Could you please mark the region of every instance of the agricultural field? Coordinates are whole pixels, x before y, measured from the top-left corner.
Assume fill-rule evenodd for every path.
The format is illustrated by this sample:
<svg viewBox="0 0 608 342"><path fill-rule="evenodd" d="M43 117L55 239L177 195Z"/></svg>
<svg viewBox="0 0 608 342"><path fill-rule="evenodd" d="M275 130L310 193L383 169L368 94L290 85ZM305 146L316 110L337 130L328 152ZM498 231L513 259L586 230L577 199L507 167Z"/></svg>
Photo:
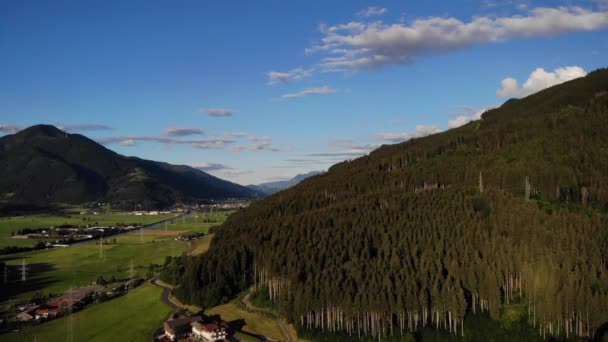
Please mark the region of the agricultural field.
<svg viewBox="0 0 608 342"><path fill-rule="evenodd" d="M131 274L131 264L135 275L145 277L149 271L149 264L163 264L166 256L179 256L190 247L183 241L174 241L172 236L141 236L137 234L109 238L110 243L101 246L93 242L84 243L64 248L59 248L29 252L4 256L0 256L0 261L13 266L9 276L9 284L0 296L4 301L8 298L22 300L32 297L36 292L58 294L63 292L72 287L84 286L102 276L106 279L113 277L120 279L127 279ZM24 260L28 268L27 282L21 283L21 274L17 268L21 265Z"/></svg>
<svg viewBox="0 0 608 342"><path fill-rule="evenodd" d="M192 246L189 255L194 256L199 255L206 252L209 248L209 247L214 236L214 234L209 234L205 236L193 242L192 241Z"/></svg>
<svg viewBox="0 0 608 342"><path fill-rule="evenodd" d="M257 335L262 335L277 340L286 340L282 333L276 320L262 315L258 313L246 311L239 306L238 302L239 298L229 303L214 307L205 311L205 314L210 315L220 315L222 319L234 326L238 325L242 325L241 334L247 335L251 338Z"/></svg>
<svg viewBox="0 0 608 342"><path fill-rule="evenodd" d="M174 223L168 223L165 225L161 225L152 229L153 230L165 230L169 231L174 230L186 230L190 233L207 233L211 227L217 226L224 222L229 215L235 211L217 211L215 212L195 212L191 215L187 217L174 220Z"/></svg>
<svg viewBox="0 0 608 342"><path fill-rule="evenodd" d="M0 248L9 246L32 247L39 239L20 239L12 238L12 235L17 235L18 230L26 228L45 228L67 224L84 226L88 225L101 226L116 226L122 224L135 224L145 225L177 216L172 214L148 216L148 215L137 216L125 213L113 213L94 215L81 215L76 213L71 215L58 216L42 215L22 216L4 217L0 218Z"/></svg>
<svg viewBox="0 0 608 342"><path fill-rule="evenodd" d="M19 332L15 332L5 335L0 335L0 341L35 341L39 342L70 341L150 341L154 331L160 327L162 321L168 317L172 310L160 300L162 289L147 283L137 288L128 294L113 300L92 306L74 314L33 327L27 328Z"/></svg>
<svg viewBox="0 0 608 342"><path fill-rule="evenodd" d="M96 280L100 276L107 280L113 277L120 281L126 281L132 274L145 278L158 273L160 269L150 265L163 265L167 256L178 256L184 253L200 254L207 250L214 234L205 235L194 241L175 241L178 234L205 233L213 226L220 225L231 212L219 212L217 213L197 213L185 219L179 219L172 223L152 229L141 231L137 230L125 235L107 237L101 245L96 241L90 241L68 247L34 251L8 255L0 255L0 261L9 264L8 283L0 294L0 304L12 304L28 302L31 298L51 294L59 294L73 287L85 286ZM160 327L160 322L171 310L163 304L160 298L161 290L146 283L133 292L119 298L100 304L96 304L70 317L61 318L32 328L27 328L19 334L0 335L0 340L34 340L41 341L66 339L67 324L71 324L70 318L74 323L74 341L101 339L105 340L112 339L122 340L123 335L109 337L123 321L128 321L132 328L124 329L137 334L129 337L129 340L148 340L154 330ZM61 224L77 224L69 217L39 217L26 219L22 218L0 219L0 227L4 228L8 227L7 221L20 222L10 227L32 227L36 224L46 225ZM140 218L143 224L153 223L150 219L157 221L166 218L161 216L137 216L116 215L95 221L99 225L113 225L117 222L125 222L125 218ZM26 282L21 282L20 267L24 261L28 269ZM89 324L94 325L104 315L111 319L104 320L99 328L90 329ZM132 309L131 301L143 301ZM100 333L111 325L111 331ZM122 317L115 322L117 315ZM97 214L95 218L104 216ZM148 312L154 313L152 318ZM124 310L121 306L130 308Z"/></svg>

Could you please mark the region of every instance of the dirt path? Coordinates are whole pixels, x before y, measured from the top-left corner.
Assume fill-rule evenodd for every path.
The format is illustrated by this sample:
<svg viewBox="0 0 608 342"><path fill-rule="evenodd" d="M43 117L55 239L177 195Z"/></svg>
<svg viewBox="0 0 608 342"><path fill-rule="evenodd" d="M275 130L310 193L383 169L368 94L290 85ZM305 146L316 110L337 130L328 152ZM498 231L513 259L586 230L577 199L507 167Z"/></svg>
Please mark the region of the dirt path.
<svg viewBox="0 0 608 342"><path fill-rule="evenodd" d="M250 297L252 293L253 287L247 294L246 296L242 298L242 302L249 310L263 312L271 315L276 316L273 312L254 306L250 301ZM277 317L276 321L279 327L287 342L295 342L295 341L290 334L285 323L282 319Z"/></svg>

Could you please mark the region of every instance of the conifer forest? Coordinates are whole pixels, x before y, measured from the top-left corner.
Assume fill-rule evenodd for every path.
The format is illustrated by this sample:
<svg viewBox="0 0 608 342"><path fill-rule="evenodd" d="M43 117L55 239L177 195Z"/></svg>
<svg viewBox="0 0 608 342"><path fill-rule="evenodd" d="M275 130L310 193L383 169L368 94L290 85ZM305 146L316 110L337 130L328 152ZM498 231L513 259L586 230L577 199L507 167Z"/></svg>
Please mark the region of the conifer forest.
<svg viewBox="0 0 608 342"><path fill-rule="evenodd" d="M294 187L257 202L231 216L216 233L208 253L184 259L182 267L172 275L181 285L175 292L181 299L206 307L227 301L251 286L267 293L281 315L302 329L343 333L353 337L384 338L431 328L461 336L466 315L484 313L497 320L505 306L515 302L525 304L529 321L541 337L593 337L608 320L608 70L604 69L518 100L512 100L483 114L482 119L442 133L393 145L384 145L364 157L338 164L325 173L309 178Z"/></svg>

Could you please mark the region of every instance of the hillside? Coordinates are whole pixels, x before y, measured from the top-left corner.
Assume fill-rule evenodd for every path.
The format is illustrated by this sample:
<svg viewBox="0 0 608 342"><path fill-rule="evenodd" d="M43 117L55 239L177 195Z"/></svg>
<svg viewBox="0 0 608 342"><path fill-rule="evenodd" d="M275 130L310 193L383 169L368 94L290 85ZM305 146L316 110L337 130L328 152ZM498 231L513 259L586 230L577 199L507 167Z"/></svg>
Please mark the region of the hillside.
<svg viewBox="0 0 608 342"><path fill-rule="evenodd" d="M263 183L255 185L247 185L251 189L263 193L267 195L270 195L288 188L292 187L296 185L305 179L323 173L319 171L312 171L305 174L299 174L292 178L288 180Z"/></svg>
<svg viewBox="0 0 608 342"><path fill-rule="evenodd" d="M530 320L541 335L591 336L608 318L608 70L604 69L519 100L510 100L499 108L486 112L480 120L439 134L379 148L369 155L333 166L327 173L304 181L232 215L217 233L207 254L188 260L180 289L181 298L209 307L254 284L267 291L281 314L304 329L339 332L354 336L387 336L430 327L461 335L466 315L483 312L498 320L512 301L527 305Z"/></svg>
<svg viewBox="0 0 608 342"><path fill-rule="evenodd" d="M206 199L241 198L256 196L256 192L247 188L218 178L196 169L186 166L175 165L119 155L83 135L66 133L51 125L35 125L12 135L0 137L0 203L7 205L23 204L34 205L44 205L52 203L63 203L80 204L90 202L109 202L116 206L132 208L136 202L147 208L168 205L181 201Z"/></svg>

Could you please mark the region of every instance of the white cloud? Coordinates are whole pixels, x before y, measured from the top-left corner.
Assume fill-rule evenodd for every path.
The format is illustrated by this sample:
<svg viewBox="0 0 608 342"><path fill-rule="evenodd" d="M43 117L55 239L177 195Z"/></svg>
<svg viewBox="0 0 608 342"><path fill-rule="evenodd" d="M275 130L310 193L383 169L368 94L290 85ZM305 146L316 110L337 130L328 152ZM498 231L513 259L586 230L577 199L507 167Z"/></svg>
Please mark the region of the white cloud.
<svg viewBox="0 0 608 342"><path fill-rule="evenodd" d="M306 50L308 53L321 52L328 54L318 66L331 70L358 69L373 68L391 64L402 64L411 62L417 57L428 54L445 53L470 47L476 45L526 38L552 36L574 32L600 30L608 27L608 12L590 10L579 7L559 7L555 8L535 8L525 11L524 15L502 16L476 16L466 23L454 17L433 17L417 19L408 24L400 23L386 24L381 21L371 22L353 22L343 25L328 26L324 25L319 28L324 35L319 43Z"/></svg>
<svg viewBox="0 0 608 342"><path fill-rule="evenodd" d="M357 157L368 153L371 151L365 150L355 149L352 149L348 150L332 151L320 152L316 152L306 153L307 156L318 157Z"/></svg>
<svg viewBox="0 0 608 342"><path fill-rule="evenodd" d="M357 13L357 16L363 17L367 17L378 16L386 13L388 9L374 6L371 6L366 9L362 10Z"/></svg>
<svg viewBox="0 0 608 342"><path fill-rule="evenodd" d="M311 95L318 95L331 94L336 92L337 91L327 86L323 86L323 87L312 88L308 88L296 93L285 94L281 96L283 97L281 98L288 99L292 99L299 98Z"/></svg>
<svg viewBox="0 0 608 342"><path fill-rule="evenodd" d="M437 125L417 125L412 132L384 133L379 133L375 135L378 140L390 141L395 143L405 141L414 138L419 138L438 133L443 130Z"/></svg>
<svg viewBox="0 0 608 342"><path fill-rule="evenodd" d="M311 76L313 70L308 69L304 69L300 67L285 72L273 71L268 72L267 75L269 79L268 84L273 85L284 83L288 83L301 80L306 77Z"/></svg>
<svg viewBox="0 0 608 342"><path fill-rule="evenodd" d="M228 170L232 169L232 168L223 164L215 163L197 163L199 164L194 164L188 165L191 167L202 171L209 172L223 170Z"/></svg>
<svg viewBox="0 0 608 342"><path fill-rule="evenodd" d="M542 68L538 68L532 72L522 86L520 86L517 80L510 77L506 78L501 81L501 87L495 94L500 97L524 97L532 94L552 86L577 78L583 77L587 74L585 70L578 66L568 66L555 69L553 72L547 72Z"/></svg>
<svg viewBox="0 0 608 342"><path fill-rule="evenodd" d="M162 143L166 144L189 145L194 148L199 149L224 149L227 144L231 144L235 142L235 140L224 138L196 139L177 139L172 137L162 136L113 136L109 137L96 138L96 141L101 144L107 145L112 144L119 144L123 146L133 146L138 142L142 141Z"/></svg>
<svg viewBox="0 0 608 342"><path fill-rule="evenodd" d="M237 146L231 149L233 152L252 151L264 151L277 152L285 150L281 148L272 144L272 138L268 136L249 136L248 139L253 143L248 146Z"/></svg>
<svg viewBox="0 0 608 342"><path fill-rule="evenodd" d="M217 139L210 139L206 141L195 142L191 144L192 147L196 149L202 149L206 150L211 149L218 149L220 150L225 148L226 142L225 140Z"/></svg>
<svg viewBox="0 0 608 342"><path fill-rule="evenodd" d="M23 129L23 127L15 125L7 124L0 124L0 132L3 133L13 134L18 132Z"/></svg>
<svg viewBox="0 0 608 342"><path fill-rule="evenodd" d="M408 140L412 137L411 136L410 134L406 132L403 132L399 133L380 133L376 134L376 139L381 140L393 142L400 142Z"/></svg>
<svg viewBox="0 0 608 342"><path fill-rule="evenodd" d="M468 113L462 114L453 119L448 121L448 129L456 128L464 125L472 121L480 120L483 113L489 110L497 107L497 105L493 105L480 108L471 108L469 107L465 108Z"/></svg>
<svg viewBox="0 0 608 342"><path fill-rule="evenodd" d="M207 113L209 116L218 117L229 117L233 115L233 110L224 108L204 108L199 111Z"/></svg>
<svg viewBox="0 0 608 342"><path fill-rule="evenodd" d="M167 136L175 137L179 137L191 135L203 135L204 133L201 129L193 128L168 128L166 131Z"/></svg>
<svg viewBox="0 0 608 342"><path fill-rule="evenodd" d="M248 133L242 132L227 132L223 134L225 136L223 137L232 138L241 138L248 137L249 135Z"/></svg>
<svg viewBox="0 0 608 342"><path fill-rule="evenodd" d="M125 139L127 140L120 141L118 144L125 147L129 147L134 146L136 145L136 141L132 139Z"/></svg>
<svg viewBox="0 0 608 342"><path fill-rule="evenodd" d="M378 145L370 144L364 144L358 143L351 139L333 139L329 142L329 146L334 147L344 148L354 150L358 150L368 152L378 147Z"/></svg>
<svg viewBox="0 0 608 342"><path fill-rule="evenodd" d="M64 125L60 125L62 124L55 126L58 128L66 132L73 133L91 131L101 131L112 130L112 127L108 126L109 125L97 124L82 124Z"/></svg>

